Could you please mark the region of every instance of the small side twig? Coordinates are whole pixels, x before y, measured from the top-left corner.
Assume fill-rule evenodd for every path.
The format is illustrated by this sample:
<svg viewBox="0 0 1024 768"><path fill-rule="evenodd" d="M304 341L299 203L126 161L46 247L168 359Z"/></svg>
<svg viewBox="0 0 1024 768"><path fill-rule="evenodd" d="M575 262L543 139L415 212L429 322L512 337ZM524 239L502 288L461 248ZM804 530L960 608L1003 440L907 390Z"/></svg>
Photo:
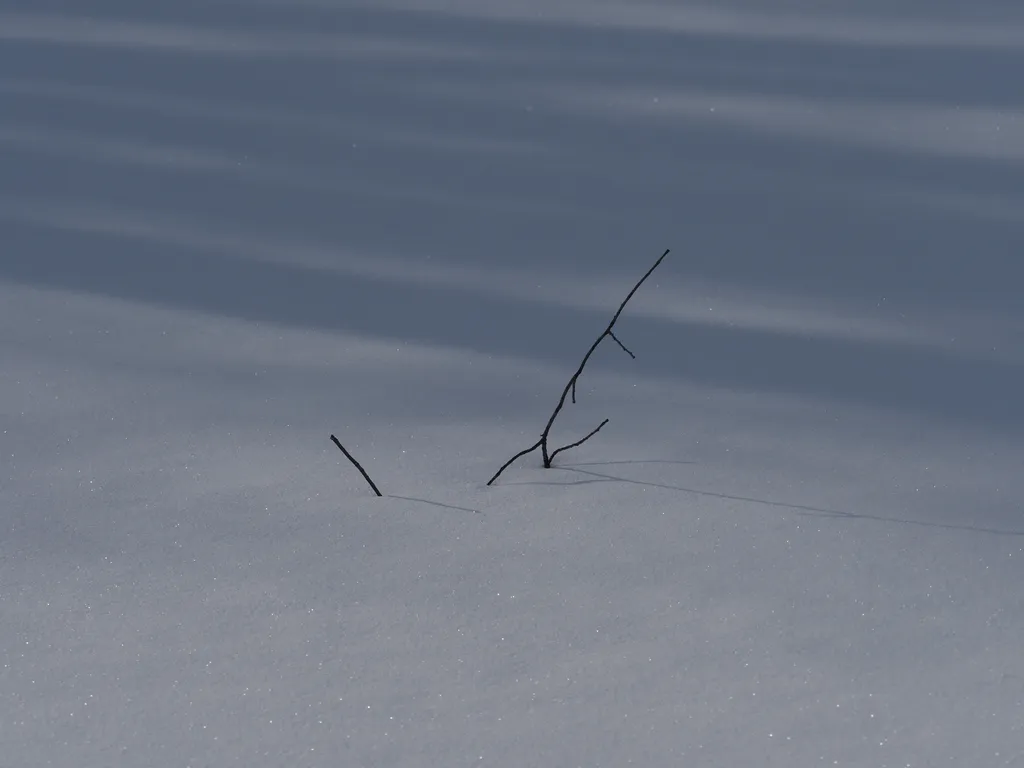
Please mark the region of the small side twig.
<svg viewBox="0 0 1024 768"><path fill-rule="evenodd" d="M613 332L609 332L609 336L618 344L621 349L629 355L632 359L636 359L635 354L626 347L621 341Z"/></svg>
<svg viewBox="0 0 1024 768"><path fill-rule="evenodd" d="M581 439L571 444L558 448L550 454L550 460L553 461L556 455L561 452L567 450L577 447L585 442L595 435L608 423L609 419L606 418L593 430Z"/></svg>
<svg viewBox="0 0 1024 768"><path fill-rule="evenodd" d="M612 338L622 350L635 359L634 355L613 332L614 326L626 305L640 287L661 263L670 251L666 249L650 268L633 287L621 303L608 325L591 346L574 374L564 388L555 408L536 443L513 456L487 482L488 487L517 459L540 448L544 467L551 468L553 458L559 453L578 446L595 435L609 421L606 419L593 431L578 441L549 452L549 435L555 420L565 404L567 398L571 396L572 403L576 403L576 384L592 354L606 337Z"/></svg>
<svg viewBox="0 0 1024 768"><path fill-rule="evenodd" d="M335 435L331 434L330 438L341 451L358 470L373 490L378 497L383 497L381 492L365 470L361 465L352 455L340 442Z"/></svg>

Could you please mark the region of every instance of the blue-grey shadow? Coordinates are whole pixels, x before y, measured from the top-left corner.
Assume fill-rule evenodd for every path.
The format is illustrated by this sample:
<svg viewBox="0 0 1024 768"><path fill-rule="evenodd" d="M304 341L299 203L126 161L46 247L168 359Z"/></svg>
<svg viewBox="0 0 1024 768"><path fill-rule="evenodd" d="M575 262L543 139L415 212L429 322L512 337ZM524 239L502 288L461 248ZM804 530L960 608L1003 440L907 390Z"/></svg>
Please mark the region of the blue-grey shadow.
<svg viewBox="0 0 1024 768"><path fill-rule="evenodd" d="M7 90L0 122L0 198L65 202L211 222L220 230L286 242L301 239L348 251L413 255L443 266L514 266L525 275L549 265L622 279L624 291L663 247L675 248L665 273L843 306L926 309L956 325L960 313L988 313L1014 325L1024 317L1020 293L1024 217L989 211L985 200L1011 201L1024 197L1024 173L1018 160L773 134L758 127L592 113L542 99L552 83L574 90L622 86L796 99L864 100L901 107L962 105L1018 110L1024 101L1014 73L1024 70L1024 51L1011 47L845 44L478 18L447 14L357 8L186 2L169 9L104 0L91 8L90 35L81 34L81 11L71 4L48 4L47 9L70 23L31 39L3 40L4 78L53 86ZM436 344L570 365L608 319L605 313L398 279L385 280L281 261L263 263L167 240L74 230L8 213L1 220L0 280L258 320ZM916 345L633 317L626 313L620 327L638 354L637 373L727 388L833 399L1013 433L1024 427L1024 368L1015 362ZM218 158L237 158L242 170L195 162L157 162L162 147L194 147ZM934 205L927 192L967 195L979 205L953 210ZM145 156L89 149L123 142L146 142L157 150ZM223 32L267 42L266 49L210 45ZM5 125L21 138L47 127L56 146L2 140ZM474 141L519 144L528 151L469 151ZM102 43L105 24L139 22ZM243 116L261 110L269 119L229 119L232 106ZM594 368L632 364L599 356ZM183 99L200 108L177 112L170 106ZM244 172L249 163L287 173ZM170 23L178 36L157 35ZM875 199L861 188L888 193Z"/></svg>

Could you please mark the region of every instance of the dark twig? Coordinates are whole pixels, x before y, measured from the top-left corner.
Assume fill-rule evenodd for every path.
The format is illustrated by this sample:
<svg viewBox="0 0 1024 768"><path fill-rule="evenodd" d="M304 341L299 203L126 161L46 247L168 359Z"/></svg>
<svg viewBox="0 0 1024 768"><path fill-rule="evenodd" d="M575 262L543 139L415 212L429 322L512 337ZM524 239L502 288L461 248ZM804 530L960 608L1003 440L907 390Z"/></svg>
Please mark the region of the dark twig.
<svg viewBox="0 0 1024 768"><path fill-rule="evenodd" d="M567 398L571 396L572 403L576 403L576 384L592 354L606 337L610 337L628 354L635 359L635 355L623 344L613 332L614 326L627 304L639 288L655 270L669 253L668 248L633 287L621 303L608 325L591 346L574 374L566 385L553 412L547 422L537 443L515 455L502 466L488 482L488 487L517 459L540 448L545 469L551 467L554 456L563 451L578 446L594 435L608 422L607 418L602 424L581 440L550 452L548 447L549 435L555 420L565 404Z"/></svg>
<svg viewBox="0 0 1024 768"><path fill-rule="evenodd" d="M504 470L519 458L534 451L542 445L542 439L530 447L521 451L512 457L503 465L501 467L488 482L487 485L491 485Z"/></svg>
<svg viewBox="0 0 1024 768"><path fill-rule="evenodd" d="M333 433L330 438L334 443L358 470L373 490L378 497L383 496L381 492L365 470L360 464L340 442Z"/></svg>
<svg viewBox="0 0 1024 768"><path fill-rule="evenodd" d="M621 349L625 352L633 359L635 359L635 354L630 351L613 332L609 332L609 336L618 344Z"/></svg>
<svg viewBox="0 0 1024 768"><path fill-rule="evenodd" d="M608 423L609 419L605 418L601 423L601 424L581 439L571 444L559 448L551 453L550 458L552 462L557 454L563 451L577 447L585 442L595 435Z"/></svg>

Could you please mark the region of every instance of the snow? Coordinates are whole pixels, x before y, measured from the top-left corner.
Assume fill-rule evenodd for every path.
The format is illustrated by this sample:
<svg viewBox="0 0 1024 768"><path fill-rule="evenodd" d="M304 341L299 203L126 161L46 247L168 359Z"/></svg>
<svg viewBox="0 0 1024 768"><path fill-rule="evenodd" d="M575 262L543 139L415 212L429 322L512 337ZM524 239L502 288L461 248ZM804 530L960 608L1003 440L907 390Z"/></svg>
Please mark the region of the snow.
<svg viewBox="0 0 1024 768"><path fill-rule="evenodd" d="M220 0L145 6L121 1L0 3L0 765L9 766L880 766L1024 766L1024 404L1024 306L1021 300L1024 15L1014 2L875 1L847 5L536 0ZM673 252L631 300L615 329L636 360L605 340L553 430L559 446L611 419L599 434L545 471L533 453L484 486L503 461L535 441L566 382L627 291L666 247ZM334 432L384 491L379 499L327 438Z"/></svg>

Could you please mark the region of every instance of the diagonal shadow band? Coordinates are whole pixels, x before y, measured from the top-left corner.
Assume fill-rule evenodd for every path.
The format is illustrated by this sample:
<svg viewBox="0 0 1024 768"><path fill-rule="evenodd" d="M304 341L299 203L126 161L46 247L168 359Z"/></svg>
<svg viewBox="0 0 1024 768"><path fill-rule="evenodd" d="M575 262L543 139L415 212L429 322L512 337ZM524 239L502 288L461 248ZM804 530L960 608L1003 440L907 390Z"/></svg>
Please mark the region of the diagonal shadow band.
<svg viewBox="0 0 1024 768"><path fill-rule="evenodd" d="M565 360L566 351L606 320L606 313L514 297L482 296L475 290L357 274L298 264L247 261L216 247L178 241L168 233L99 232L48 221L32 221L11 210L0 210L0 217L13 257L0 259L0 281L42 288L81 292L256 321L365 334L549 362ZM947 351L864 340L816 338L788 332L711 326L692 321L630 317L631 336L664 354L644 355L642 374L691 382L697 385L810 396L885 408L950 423L967 423L1002 432L1018 433L1024 429L1024 414L1018 394L1024 387L1024 364L960 357Z"/></svg>

